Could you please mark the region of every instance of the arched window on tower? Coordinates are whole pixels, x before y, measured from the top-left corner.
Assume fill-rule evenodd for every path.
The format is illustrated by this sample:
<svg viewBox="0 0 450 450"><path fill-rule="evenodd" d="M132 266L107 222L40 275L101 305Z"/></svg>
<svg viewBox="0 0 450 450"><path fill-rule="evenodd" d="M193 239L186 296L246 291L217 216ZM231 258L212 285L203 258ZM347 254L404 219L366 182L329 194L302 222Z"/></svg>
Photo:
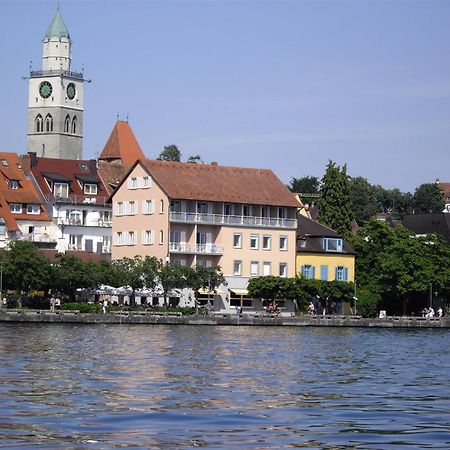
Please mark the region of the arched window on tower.
<svg viewBox="0 0 450 450"><path fill-rule="evenodd" d="M45 124L46 132L52 132L53 130L53 119L51 115L49 114L48 113L45 119Z"/></svg>
<svg viewBox="0 0 450 450"><path fill-rule="evenodd" d="M35 131L38 132L42 132L44 131L43 124L43 119L41 115L39 113L36 117L35 122Z"/></svg>
<svg viewBox="0 0 450 450"><path fill-rule="evenodd" d="M70 129L70 116L68 115L66 115L64 125L64 131L65 133L69 133Z"/></svg>
<svg viewBox="0 0 450 450"><path fill-rule="evenodd" d="M77 128L77 118L75 115L72 120L71 132L72 134L76 134Z"/></svg>

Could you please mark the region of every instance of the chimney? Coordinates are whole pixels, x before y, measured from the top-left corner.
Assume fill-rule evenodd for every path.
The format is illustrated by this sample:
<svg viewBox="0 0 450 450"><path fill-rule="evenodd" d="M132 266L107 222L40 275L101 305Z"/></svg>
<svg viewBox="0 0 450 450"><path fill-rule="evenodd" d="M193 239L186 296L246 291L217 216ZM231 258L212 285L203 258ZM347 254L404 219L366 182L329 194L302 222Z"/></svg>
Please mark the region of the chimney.
<svg viewBox="0 0 450 450"><path fill-rule="evenodd" d="M37 156L36 152L28 152L28 153L30 156L30 167L32 168L36 166L37 166Z"/></svg>
<svg viewBox="0 0 450 450"><path fill-rule="evenodd" d="M210 165L214 166L218 166L218 163L215 161L214 161L210 163L212 164Z"/></svg>
<svg viewBox="0 0 450 450"><path fill-rule="evenodd" d="M89 168L92 174L95 175L97 174L97 163L96 159L90 159L89 162Z"/></svg>
<svg viewBox="0 0 450 450"><path fill-rule="evenodd" d="M21 155L20 157L20 161L22 168L22 169L26 176L27 175L30 173L31 165L30 155L28 154L24 155Z"/></svg>

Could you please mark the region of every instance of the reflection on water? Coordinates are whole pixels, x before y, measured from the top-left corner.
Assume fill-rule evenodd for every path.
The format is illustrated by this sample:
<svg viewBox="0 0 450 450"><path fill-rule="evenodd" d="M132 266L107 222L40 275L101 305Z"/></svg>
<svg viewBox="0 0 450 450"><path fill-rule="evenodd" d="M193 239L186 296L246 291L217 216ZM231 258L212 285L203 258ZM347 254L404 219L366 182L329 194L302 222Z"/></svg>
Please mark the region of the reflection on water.
<svg viewBox="0 0 450 450"><path fill-rule="evenodd" d="M169 449L198 447L211 448L374 448L450 448L450 353L450 330L403 330L322 328L220 327L36 324L0 324L0 448L73 448L82 449L131 448Z"/></svg>

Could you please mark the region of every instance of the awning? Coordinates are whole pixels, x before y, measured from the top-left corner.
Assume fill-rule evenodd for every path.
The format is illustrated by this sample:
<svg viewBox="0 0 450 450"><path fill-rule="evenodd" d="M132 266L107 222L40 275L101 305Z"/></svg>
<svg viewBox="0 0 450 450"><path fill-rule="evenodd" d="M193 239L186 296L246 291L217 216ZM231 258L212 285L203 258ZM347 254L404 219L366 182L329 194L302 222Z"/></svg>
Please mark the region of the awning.
<svg viewBox="0 0 450 450"><path fill-rule="evenodd" d="M232 288L234 289L230 289L231 293L236 294L234 295L241 296L248 295L248 290L246 289Z"/></svg>
<svg viewBox="0 0 450 450"><path fill-rule="evenodd" d="M226 294L223 291L219 290L213 291L215 290L210 290L202 288L198 290L199 295L200 294L208 294L217 295Z"/></svg>

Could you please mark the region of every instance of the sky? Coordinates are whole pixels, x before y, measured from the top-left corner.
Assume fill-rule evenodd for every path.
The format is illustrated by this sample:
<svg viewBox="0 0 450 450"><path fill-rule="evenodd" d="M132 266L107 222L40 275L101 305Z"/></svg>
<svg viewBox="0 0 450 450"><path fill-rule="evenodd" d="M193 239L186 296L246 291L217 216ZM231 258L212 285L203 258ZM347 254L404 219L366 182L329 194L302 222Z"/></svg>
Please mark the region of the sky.
<svg viewBox="0 0 450 450"><path fill-rule="evenodd" d="M117 118L128 120L146 156L153 159L168 145L178 145L184 160L199 153L205 163L272 169L284 183L289 183L292 177L316 176L320 179L329 160L346 165L350 176L364 176L370 183L412 192L422 183L450 180L450 0L373 1L355 0L312 1L214 0L61 0L60 9L72 39L72 71L84 69L86 78L93 80L85 85L84 133L83 158L96 158L105 144ZM0 0L0 42L2 101L0 112L0 150L26 154L28 80L30 61L34 70L42 69L42 40L56 10L56 0Z"/></svg>

